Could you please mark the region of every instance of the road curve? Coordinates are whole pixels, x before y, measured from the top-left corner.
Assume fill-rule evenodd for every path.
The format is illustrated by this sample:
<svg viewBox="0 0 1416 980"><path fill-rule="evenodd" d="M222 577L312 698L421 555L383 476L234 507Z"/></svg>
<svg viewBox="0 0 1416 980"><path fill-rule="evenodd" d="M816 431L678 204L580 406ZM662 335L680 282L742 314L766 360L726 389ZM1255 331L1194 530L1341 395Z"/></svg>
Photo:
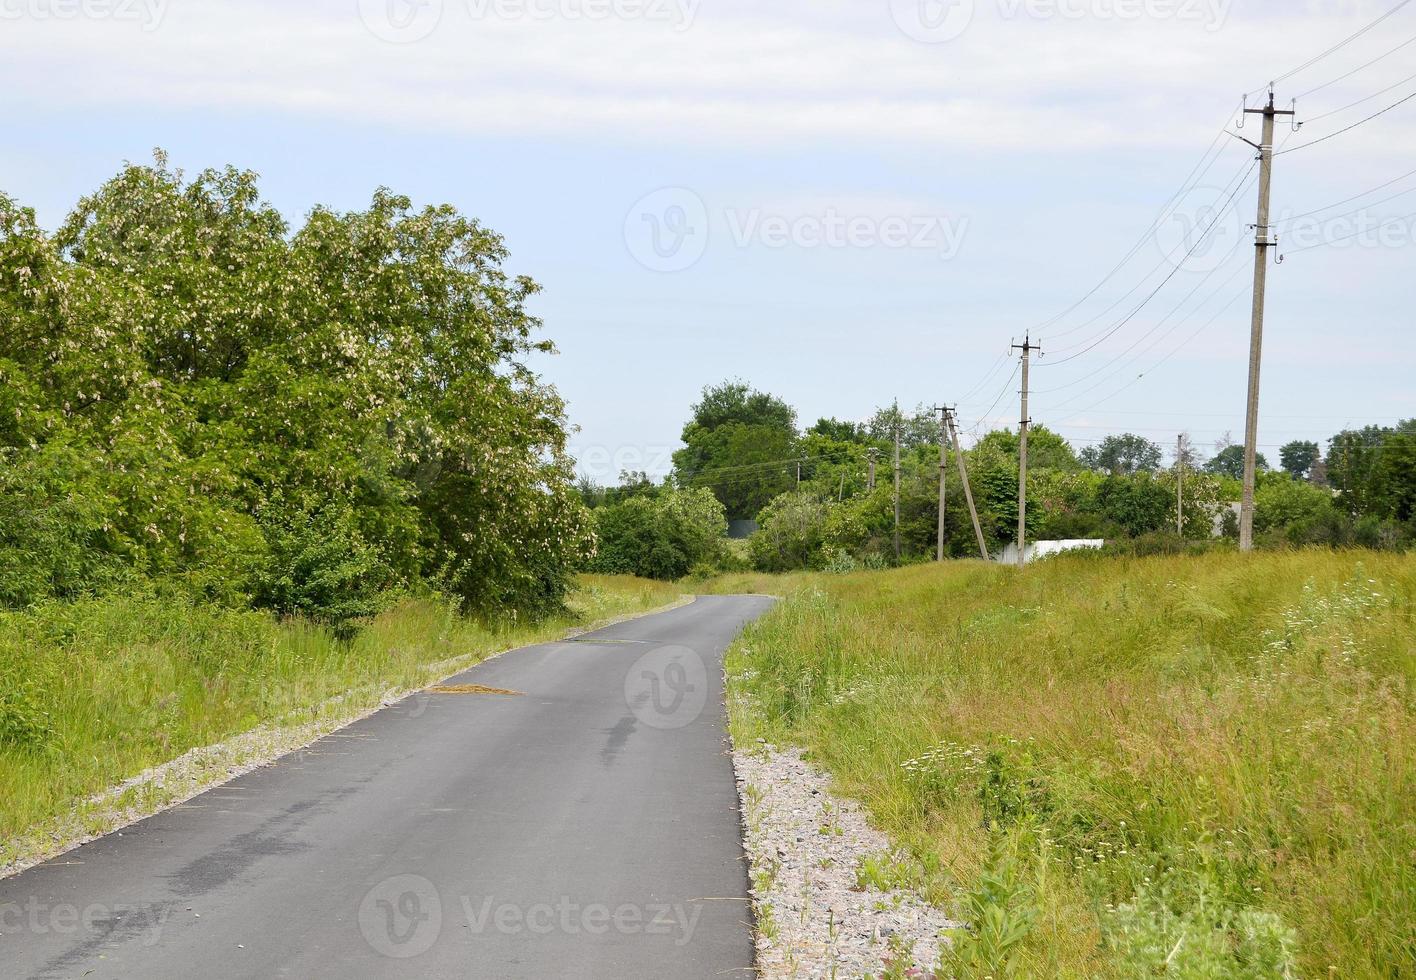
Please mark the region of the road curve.
<svg viewBox="0 0 1416 980"><path fill-rule="evenodd" d="M523 648L444 681L518 693L425 693L385 709L296 754L0 883L0 975L6 977L173 978L575 977L638 978L750 977L754 951L734 779L724 737L722 653L741 627L771 605L761 597L701 597L689 605L566 641Z"/></svg>

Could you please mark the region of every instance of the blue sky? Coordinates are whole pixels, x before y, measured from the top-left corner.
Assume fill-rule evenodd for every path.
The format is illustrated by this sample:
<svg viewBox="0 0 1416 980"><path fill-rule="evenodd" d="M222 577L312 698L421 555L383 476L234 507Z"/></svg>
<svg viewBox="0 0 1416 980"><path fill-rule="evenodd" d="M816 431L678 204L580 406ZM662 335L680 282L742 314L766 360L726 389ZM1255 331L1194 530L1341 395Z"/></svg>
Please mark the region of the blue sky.
<svg viewBox="0 0 1416 980"><path fill-rule="evenodd" d="M1399 3L1273 0L786 0L770 5L724 0L329 0L299 4L221 0L0 0L0 94L7 130L0 144L0 189L35 209L48 227L127 159L144 160L160 145L186 170L230 163L260 171L265 195L295 222L315 204L356 209L382 184L425 202L450 202L506 235L512 267L546 287L535 308L562 352L538 365L568 398L583 469L604 480L623 468L664 472L689 405L703 386L735 375L787 398L803 416L866 417L877 404L960 402L966 431L1017 422L1018 406L1005 350L1030 327L1047 352L1034 373L1033 417L1084 445L1110 431L1139 431L1168 446L1186 429L1203 450L1227 431L1242 436L1255 189L1244 181L1253 151L1222 133L1242 94L1308 61ZM1416 99L1328 141L1277 158L1273 212L1285 218L1381 189L1280 228L1291 255L1270 270L1261 443L1272 459L1283 441L1416 414L1413 336L1416 173L1416 103ZM1368 117L1416 89L1415 3L1278 85L1280 102L1323 85L1298 105L1311 124L1280 137L1297 147ZM1139 243L1131 259L1076 310L1066 312ZM1214 228L1177 271L1196 228ZM1204 159L1195 187L1162 210Z"/></svg>

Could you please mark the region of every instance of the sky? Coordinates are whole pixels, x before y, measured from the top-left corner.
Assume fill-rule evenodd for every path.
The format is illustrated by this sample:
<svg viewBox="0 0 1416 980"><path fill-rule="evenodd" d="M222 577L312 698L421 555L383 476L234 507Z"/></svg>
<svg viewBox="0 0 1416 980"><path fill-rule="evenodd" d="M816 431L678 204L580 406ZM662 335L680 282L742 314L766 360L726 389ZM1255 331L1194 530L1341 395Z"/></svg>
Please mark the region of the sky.
<svg viewBox="0 0 1416 980"><path fill-rule="evenodd" d="M1254 247L1256 115L1235 128L1269 83L1304 126L1278 122L1272 208L1283 262L1269 264L1259 447L1274 463L1283 442L1416 415L1416 97L1416 28L1416 3L1394 0L496 0L0 0L0 188L56 228L70 208L128 161L147 162L159 146L186 172L230 164L258 171L265 196L297 225L313 206L359 209L384 185L425 204L451 203L506 237L510 270L544 286L533 307L559 351L534 365L567 398L580 471L608 483L623 469L665 474L690 407L705 386L736 377L788 400L806 425L823 416L863 420L879 405L957 404L966 438L1020 419L1014 342L1042 343L1031 374L1031 416L1084 448L1111 432L1136 431L1170 448L1183 430L1202 451L1243 433Z"/></svg>

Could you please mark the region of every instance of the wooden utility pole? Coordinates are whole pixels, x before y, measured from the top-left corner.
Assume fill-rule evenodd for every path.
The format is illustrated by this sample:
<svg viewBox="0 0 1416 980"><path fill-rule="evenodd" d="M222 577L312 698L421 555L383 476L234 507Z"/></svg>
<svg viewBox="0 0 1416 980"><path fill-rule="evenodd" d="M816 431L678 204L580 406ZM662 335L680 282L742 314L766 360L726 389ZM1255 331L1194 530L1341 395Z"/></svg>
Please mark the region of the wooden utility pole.
<svg viewBox="0 0 1416 980"><path fill-rule="evenodd" d="M1018 528L1017 542L1018 552L1017 562L1020 568L1026 564L1025 548L1026 540L1026 498L1028 433L1030 422L1028 407L1030 353L1041 350L1040 345L1031 345L1030 338L1025 336L1024 345L1012 345L1022 351L1021 419L1019 437L1019 465Z"/></svg>
<svg viewBox="0 0 1416 980"><path fill-rule="evenodd" d="M1260 166L1254 271L1254 282L1244 455L1243 492L1239 524L1239 547L1242 552L1252 551L1255 490L1259 395L1268 249L1277 244L1271 240L1269 220L1275 118L1281 115L1292 116L1294 111L1275 109L1274 94L1270 89L1267 105L1260 109L1244 109L1245 114L1261 114L1263 118L1261 142L1258 146Z"/></svg>
<svg viewBox="0 0 1416 980"><path fill-rule="evenodd" d="M898 402L895 406L894 459L894 549L895 562L898 566L901 556L900 523L900 488L901 472L900 449L900 419L898 409Z"/></svg>
<svg viewBox="0 0 1416 980"><path fill-rule="evenodd" d="M941 562L945 560L946 477L947 473L947 441L946 432L947 408L938 405L937 410L940 414L940 427L939 448L940 452L939 469L939 507L937 527L937 561Z"/></svg>
<svg viewBox="0 0 1416 980"><path fill-rule="evenodd" d="M945 421L954 449L960 475L971 519L975 532L982 559L988 562L990 558L976 509L962 449L956 430L953 424L954 410L945 409Z"/></svg>

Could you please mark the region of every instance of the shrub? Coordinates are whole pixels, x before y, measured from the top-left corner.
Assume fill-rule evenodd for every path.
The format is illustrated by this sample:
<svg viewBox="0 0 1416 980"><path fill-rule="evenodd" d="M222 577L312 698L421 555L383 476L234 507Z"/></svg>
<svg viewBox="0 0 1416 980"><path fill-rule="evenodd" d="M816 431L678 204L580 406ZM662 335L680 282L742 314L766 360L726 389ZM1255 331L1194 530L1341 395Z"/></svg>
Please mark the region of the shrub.
<svg viewBox="0 0 1416 980"><path fill-rule="evenodd" d="M594 518L599 545L589 567L593 571L612 574L634 574L642 577L669 581L682 578L697 566L716 566L724 552L727 526L724 507L707 488L671 489L652 495L636 496L595 509Z"/></svg>

